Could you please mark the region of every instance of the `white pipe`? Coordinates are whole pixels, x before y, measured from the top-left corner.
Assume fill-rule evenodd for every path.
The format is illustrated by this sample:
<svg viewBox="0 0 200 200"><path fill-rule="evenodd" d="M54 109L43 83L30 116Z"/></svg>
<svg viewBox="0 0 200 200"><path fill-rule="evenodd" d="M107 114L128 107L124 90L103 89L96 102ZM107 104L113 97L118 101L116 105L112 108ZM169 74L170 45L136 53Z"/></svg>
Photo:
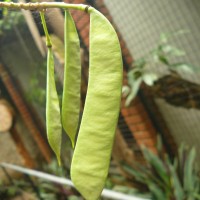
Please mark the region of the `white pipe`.
<svg viewBox="0 0 200 200"><path fill-rule="evenodd" d="M51 182L57 183L74 187L74 186L71 180L65 178L59 177L42 172L30 169L29 169L15 165L6 163L1 163L0 166L7 168L23 173L40 178L45 179ZM106 189L105 188L102 192L101 196L104 197L109 198L115 200L149 200L151 199L146 199L138 197L136 197L132 195L128 195L110 190Z"/></svg>

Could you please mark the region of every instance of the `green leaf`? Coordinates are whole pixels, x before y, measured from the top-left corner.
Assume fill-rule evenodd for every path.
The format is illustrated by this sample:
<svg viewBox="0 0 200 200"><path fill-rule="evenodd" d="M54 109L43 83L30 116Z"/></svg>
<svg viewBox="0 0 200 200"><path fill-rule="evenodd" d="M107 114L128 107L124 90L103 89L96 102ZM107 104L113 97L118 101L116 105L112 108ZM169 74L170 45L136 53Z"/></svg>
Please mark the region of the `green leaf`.
<svg viewBox="0 0 200 200"><path fill-rule="evenodd" d="M160 43L167 43L169 39L175 37L175 36L179 36L190 32L189 30L185 30L184 29L176 31L169 33L170 32L166 33L161 33L160 36Z"/></svg>
<svg viewBox="0 0 200 200"><path fill-rule="evenodd" d="M167 33L161 33L160 36L160 42L163 43L167 43L168 41L169 35L171 34Z"/></svg>
<svg viewBox="0 0 200 200"><path fill-rule="evenodd" d="M185 162L184 171L184 190L188 192L192 192L194 188L195 184L194 169L194 163L196 155L196 152L194 148L192 148L189 153L188 156L188 157Z"/></svg>
<svg viewBox="0 0 200 200"><path fill-rule="evenodd" d="M9 196L14 196L17 192L17 188L14 186L10 186L7 191Z"/></svg>
<svg viewBox="0 0 200 200"><path fill-rule="evenodd" d="M166 195L163 191L163 190L158 187L158 185L151 183L148 187L152 194L154 200L163 200L167 199L166 196Z"/></svg>
<svg viewBox="0 0 200 200"><path fill-rule="evenodd" d="M160 50L157 48L156 48L149 52L150 54L151 57L152 55L153 61L157 63L159 60Z"/></svg>
<svg viewBox="0 0 200 200"><path fill-rule="evenodd" d="M166 168L164 165L164 164L160 158L152 152L145 148L143 148L143 153L145 158L148 162L155 170L160 177L164 182L167 186L169 182L169 179Z"/></svg>
<svg viewBox="0 0 200 200"><path fill-rule="evenodd" d="M153 86L154 83L157 79L158 81L158 77L157 74L153 73L144 73L142 76L144 82L149 86Z"/></svg>
<svg viewBox="0 0 200 200"><path fill-rule="evenodd" d="M139 171L138 169L134 169L134 168L126 164L122 164L122 168L128 173L129 173L129 175L133 176L137 181L142 183L148 185L150 181L150 179L148 175L146 168L145 171L142 171L140 167Z"/></svg>
<svg viewBox="0 0 200 200"><path fill-rule="evenodd" d="M184 196L184 192L182 187L181 186L180 180L179 179L177 175L175 167L171 165L169 165L169 167L171 174L171 183L172 187L174 190L174 195L176 198L176 200L183 200Z"/></svg>
<svg viewBox="0 0 200 200"><path fill-rule="evenodd" d="M126 85L122 87L122 93L123 97L126 97L130 92L130 87Z"/></svg>
<svg viewBox="0 0 200 200"><path fill-rule="evenodd" d="M129 81L130 87L131 85L131 90L126 100L125 105L125 106L129 106L131 102L136 96L139 90L141 84L143 80L141 76L140 78L139 78L135 80L134 79L130 80Z"/></svg>
<svg viewBox="0 0 200 200"><path fill-rule="evenodd" d="M174 56L184 56L185 54L185 52L173 46L166 44L168 45L162 45L162 51L166 54Z"/></svg>
<svg viewBox="0 0 200 200"><path fill-rule="evenodd" d="M135 60L133 64L134 68L143 68L145 66L146 62L145 58L140 58L136 60Z"/></svg>
<svg viewBox="0 0 200 200"><path fill-rule="evenodd" d="M178 172L179 178L182 184L183 186L184 184L184 168L187 157L188 156L186 150L186 146L183 144L182 143L178 150Z"/></svg>
<svg viewBox="0 0 200 200"><path fill-rule="evenodd" d="M159 55L159 61L168 66L170 65L170 64L167 58L165 58L167 57L163 55Z"/></svg>
<svg viewBox="0 0 200 200"><path fill-rule="evenodd" d="M169 66L173 69L179 70L183 71L187 73L194 73L194 69L195 67L189 64L183 63L175 63L177 64L172 64Z"/></svg>
<svg viewBox="0 0 200 200"><path fill-rule="evenodd" d="M190 33L190 30L186 29L183 29L176 31L173 33L172 34L173 36L177 36L185 34Z"/></svg>
<svg viewBox="0 0 200 200"><path fill-rule="evenodd" d="M137 79L141 77L143 73L142 69L141 69L137 67L136 67L132 69L128 72L127 76L129 84L131 84L132 81Z"/></svg>
<svg viewBox="0 0 200 200"><path fill-rule="evenodd" d="M72 195L68 197L68 200L79 200L80 198L74 195Z"/></svg>

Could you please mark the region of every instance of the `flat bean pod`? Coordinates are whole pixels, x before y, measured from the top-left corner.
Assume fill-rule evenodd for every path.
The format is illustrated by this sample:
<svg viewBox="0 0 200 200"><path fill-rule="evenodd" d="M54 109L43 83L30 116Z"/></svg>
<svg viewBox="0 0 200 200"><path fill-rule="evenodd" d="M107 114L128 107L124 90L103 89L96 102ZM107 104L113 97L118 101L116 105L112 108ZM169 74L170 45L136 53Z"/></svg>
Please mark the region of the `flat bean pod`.
<svg viewBox="0 0 200 200"><path fill-rule="evenodd" d="M88 88L84 110L80 128L71 166L71 178L76 187L86 200L97 200L102 192L104 186L108 171L115 132L118 119L120 105L122 84L122 60L120 47L117 35L111 24L109 22L104 16L93 8L89 8L90 16L90 55L89 78Z"/></svg>
<svg viewBox="0 0 200 200"><path fill-rule="evenodd" d="M61 142L62 138L62 129L61 122L60 109L58 95L56 89L55 79L54 74L54 58L52 48L51 40L49 35L48 32L43 12L40 12L40 14L44 30L46 37L48 51L47 58L47 72L46 93L46 121L47 135L48 141L51 147L55 153L56 154L59 165L60 165L61 161L60 160Z"/></svg>
<svg viewBox="0 0 200 200"><path fill-rule="evenodd" d="M78 34L72 17L68 11L66 9L65 14L65 55L64 78L63 90L62 109L62 124L64 129L69 136L73 147L74 147L74 143L78 125L80 109L80 92L81 76L81 72L80 49L80 43Z"/></svg>
<svg viewBox="0 0 200 200"><path fill-rule="evenodd" d="M51 147L55 153L56 154L59 165L61 164L60 157L61 146L62 134L62 130L60 112L59 101L57 93L55 84L54 69L54 60L53 53L51 48L48 48L48 56L47 61L48 59L47 66L47 90L46 113L47 134L48 140Z"/></svg>

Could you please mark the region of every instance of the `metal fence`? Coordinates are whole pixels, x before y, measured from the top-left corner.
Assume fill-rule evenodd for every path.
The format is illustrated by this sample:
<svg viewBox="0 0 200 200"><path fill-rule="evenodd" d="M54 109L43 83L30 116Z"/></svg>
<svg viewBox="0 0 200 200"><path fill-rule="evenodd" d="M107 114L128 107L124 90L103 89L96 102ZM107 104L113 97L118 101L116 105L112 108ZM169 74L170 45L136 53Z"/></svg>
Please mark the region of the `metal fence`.
<svg viewBox="0 0 200 200"><path fill-rule="evenodd" d="M146 1L134 0L126 0L122 1L118 0L114 1L104 0L112 16L114 21L126 42L133 57L136 60L140 58L146 54L157 45L161 34L174 32L182 30L187 30L187 33L171 39L169 43L185 51L185 56L174 59L172 56L171 60L177 62L190 63L193 67L193 73L184 72L180 72L181 75L185 80L200 84L200 60L199 56L200 48L200 11L199 13L200 6L200 2L197 0L186 1L188 0L175 0L177 1L169 0L150 0ZM165 121L177 144L179 145L184 142L190 146L194 146L198 147L200 140L199 131L200 133L200 126L199 122L200 118L200 111L196 108L185 108L181 106L175 106L168 103L161 98L155 98L156 103ZM187 101L183 99L188 95L189 96L188 101L195 98L199 94L198 90L193 90L186 84L185 94L177 96L176 98L180 98L180 101ZM157 65L150 65L151 69L163 73L163 70ZM172 85L172 89L175 89L176 85ZM181 87L185 87L182 83ZM200 158L200 154L198 154L198 158Z"/></svg>

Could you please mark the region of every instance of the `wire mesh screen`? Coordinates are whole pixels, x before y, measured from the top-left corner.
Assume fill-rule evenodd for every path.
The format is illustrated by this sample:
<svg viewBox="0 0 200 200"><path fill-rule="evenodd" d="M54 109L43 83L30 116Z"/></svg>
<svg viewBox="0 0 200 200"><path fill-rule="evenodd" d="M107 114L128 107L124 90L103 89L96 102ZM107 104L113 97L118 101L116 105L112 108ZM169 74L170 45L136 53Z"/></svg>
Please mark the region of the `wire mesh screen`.
<svg viewBox="0 0 200 200"><path fill-rule="evenodd" d="M177 32L175 31L186 30L187 33L171 39L170 42L177 47L184 50L185 55L177 58L171 58L173 61L185 63L190 63L192 71L179 71L179 73L186 83L180 82L181 87L184 87L184 93L180 95L176 95L179 103L172 105L162 98L155 98L156 103L163 116L165 121L177 144L179 145L184 142L190 146L196 146L196 149L199 151L197 147L200 142L200 111L198 106L185 106L183 105L189 103L185 101L192 101L199 95L200 77L200 58L199 54L200 50L200 0L167 0L150 0L146 1L136 0L126 0L122 1L118 0L113 1L105 0L105 3L109 9L115 23L126 42L129 49L134 59L136 60L147 54L150 51L158 44L160 36L164 33ZM152 71L159 71L160 75L165 75L164 68L160 68L159 65L149 64ZM190 83L195 83L195 90L191 89ZM176 86L172 84L170 90L174 90ZM196 98L195 102L198 102L198 98ZM168 84L167 82L163 84Z"/></svg>

